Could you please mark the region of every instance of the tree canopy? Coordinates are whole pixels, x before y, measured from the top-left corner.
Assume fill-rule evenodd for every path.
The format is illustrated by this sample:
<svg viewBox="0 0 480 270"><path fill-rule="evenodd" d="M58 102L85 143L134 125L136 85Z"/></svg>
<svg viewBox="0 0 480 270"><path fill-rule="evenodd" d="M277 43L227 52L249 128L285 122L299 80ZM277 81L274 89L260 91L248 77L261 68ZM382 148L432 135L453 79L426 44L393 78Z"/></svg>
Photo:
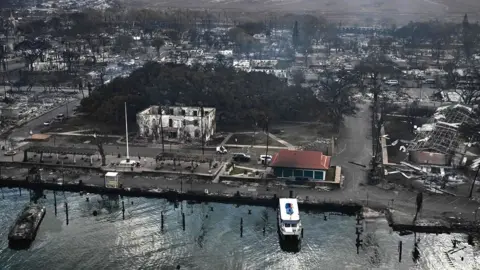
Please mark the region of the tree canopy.
<svg viewBox="0 0 480 270"><path fill-rule="evenodd" d="M134 122L136 113L151 105L174 105L215 107L217 111L217 123L227 125L239 125L250 126L254 123L262 123L267 117L271 120L314 120L320 113L321 104L310 89L289 86L275 76L259 72L245 72L216 65L196 66L190 67L183 65L169 63L165 64L149 62L126 78L117 78L107 85L101 86L88 97L81 102L82 110L93 118L104 122L120 124L123 120L123 103L127 101L129 108L128 121Z"/></svg>

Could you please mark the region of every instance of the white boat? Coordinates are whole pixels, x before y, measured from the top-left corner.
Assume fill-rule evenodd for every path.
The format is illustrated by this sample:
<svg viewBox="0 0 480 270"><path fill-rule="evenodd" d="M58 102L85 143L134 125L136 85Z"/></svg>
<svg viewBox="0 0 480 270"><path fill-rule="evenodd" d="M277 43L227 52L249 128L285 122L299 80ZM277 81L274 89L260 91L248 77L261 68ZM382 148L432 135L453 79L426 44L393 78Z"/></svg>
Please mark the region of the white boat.
<svg viewBox="0 0 480 270"><path fill-rule="evenodd" d="M278 228L280 236L284 240L301 240L303 233L302 234L303 229L301 223L298 206L297 199L289 198L279 198L278 219Z"/></svg>

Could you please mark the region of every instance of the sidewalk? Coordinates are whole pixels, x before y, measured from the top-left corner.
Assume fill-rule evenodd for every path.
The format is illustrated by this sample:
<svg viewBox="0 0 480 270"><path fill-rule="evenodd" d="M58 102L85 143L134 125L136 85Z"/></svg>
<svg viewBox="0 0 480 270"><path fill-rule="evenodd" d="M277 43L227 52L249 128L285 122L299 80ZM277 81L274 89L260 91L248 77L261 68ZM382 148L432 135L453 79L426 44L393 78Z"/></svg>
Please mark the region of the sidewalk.
<svg viewBox="0 0 480 270"><path fill-rule="evenodd" d="M290 150L296 150L297 148L297 147L293 145L282 139L281 139L275 135L271 133L268 133L268 136L273 139L284 145Z"/></svg>
<svg viewBox="0 0 480 270"><path fill-rule="evenodd" d="M264 145L253 145L255 146L250 145L246 145L230 144L223 145L228 148L228 147L233 148L252 148L261 149L265 149L268 148ZM267 147L270 149L288 149L288 147L270 146Z"/></svg>

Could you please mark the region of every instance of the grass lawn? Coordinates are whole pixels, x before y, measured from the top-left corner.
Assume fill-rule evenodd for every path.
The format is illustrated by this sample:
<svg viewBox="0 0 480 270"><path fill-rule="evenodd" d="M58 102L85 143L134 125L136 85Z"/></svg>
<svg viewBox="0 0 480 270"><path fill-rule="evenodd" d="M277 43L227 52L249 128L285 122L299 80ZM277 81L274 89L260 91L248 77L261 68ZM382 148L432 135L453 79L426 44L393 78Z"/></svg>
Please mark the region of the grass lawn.
<svg viewBox="0 0 480 270"><path fill-rule="evenodd" d="M86 144L91 144L91 145L95 144L95 140L96 139L91 136L70 136L60 135L57 135L50 137L49 141L53 142L55 139L55 143L59 145L63 143L68 144L83 144L88 141L90 141ZM102 139L105 143L105 144L116 143L117 139L119 138L111 137L106 137Z"/></svg>
<svg viewBox="0 0 480 270"><path fill-rule="evenodd" d="M302 123L298 124L279 124L272 126L272 130L276 130L275 135L280 138L296 146L301 146L309 144L318 140L329 139L333 136L337 136L332 130L332 126L328 124L316 123Z"/></svg>
<svg viewBox="0 0 480 270"><path fill-rule="evenodd" d="M230 137L226 144L250 145L266 145L267 141L267 135L263 133L256 133L254 137L252 132L251 134L235 134ZM269 146L276 146L280 147L285 146L272 138L269 138L268 141Z"/></svg>
<svg viewBox="0 0 480 270"><path fill-rule="evenodd" d="M50 125L43 128L42 131L43 133L50 132L66 132L77 131L81 130L94 129L99 131L104 134L121 135L125 133L125 125L108 125L104 123L95 122L95 121L88 120L81 116L73 116L61 122L55 122ZM135 132L136 125L129 125L129 132Z"/></svg>

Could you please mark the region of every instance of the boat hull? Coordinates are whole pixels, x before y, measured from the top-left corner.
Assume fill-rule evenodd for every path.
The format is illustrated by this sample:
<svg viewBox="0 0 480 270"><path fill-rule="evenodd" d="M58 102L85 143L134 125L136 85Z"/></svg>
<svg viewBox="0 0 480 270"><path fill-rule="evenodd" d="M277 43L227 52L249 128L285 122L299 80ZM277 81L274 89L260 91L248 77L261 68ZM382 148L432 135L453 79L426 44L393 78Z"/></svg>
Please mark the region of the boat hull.
<svg viewBox="0 0 480 270"><path fill-rule="evenodd" d="M280 248L284 251L289 252L299 252L301 249L302 240L303 236L303 227L301 230L301 234L297 235L286 235L281 232L280 227L280 221L278 221L277 224L277 231L279 239Z"/></svg>
<svg viewBox="0 0 480 270"><path fill-rule="evenodd" d="M45 207L37 205L32 205L25 208L15 222L8 236L9 244L10 249L28 249L31 245L35 238L39 227L46 213Z"/></svg>

